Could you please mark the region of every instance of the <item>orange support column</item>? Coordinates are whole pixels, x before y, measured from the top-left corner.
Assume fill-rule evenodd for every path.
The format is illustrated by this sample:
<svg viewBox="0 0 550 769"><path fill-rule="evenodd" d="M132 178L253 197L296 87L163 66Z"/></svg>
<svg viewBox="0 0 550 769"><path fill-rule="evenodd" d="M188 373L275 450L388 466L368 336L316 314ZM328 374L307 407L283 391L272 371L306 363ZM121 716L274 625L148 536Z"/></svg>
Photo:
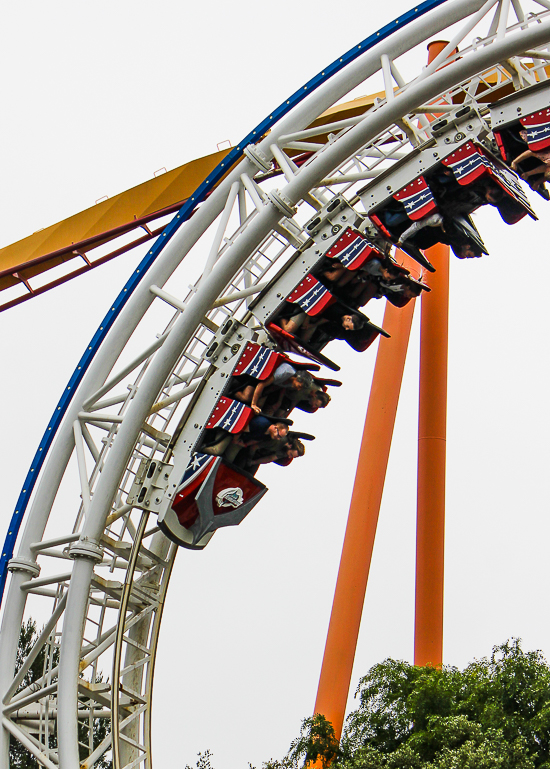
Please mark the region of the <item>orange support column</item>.
<svg viewBox="0 0 550 769"><path fill-rule="evenodd" d="M443 637L444 532L445 518L446 422L447 400L448 309L449 301L449 247L439 244L427 251L427 256L437 269L436 273L429 275L427 281L433 291L422 296L421 320L419 419L417 516L417 532L414 659L415 665L442 665Z"/></svg>
<svg viewBox="0 0 550 769"><path fill-rule="evenodd" d="M341 735L372 554L403 373L415 302L411 301L404 309L398 309L388 303L385 312L383 326L391 335L390 339L381 338L379 346L344 542L314 712L322 714L333 724L337 738Z"/></svg>

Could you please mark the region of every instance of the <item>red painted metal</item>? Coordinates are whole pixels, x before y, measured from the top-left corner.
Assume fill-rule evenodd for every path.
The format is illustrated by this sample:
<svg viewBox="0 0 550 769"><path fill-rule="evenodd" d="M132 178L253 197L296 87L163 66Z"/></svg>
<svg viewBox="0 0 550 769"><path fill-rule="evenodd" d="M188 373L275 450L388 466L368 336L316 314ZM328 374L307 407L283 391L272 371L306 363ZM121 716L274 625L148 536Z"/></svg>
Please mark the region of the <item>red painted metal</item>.
<svg viewBox="0 0 550 769"><path fill-rule="evenodd" d="M138 239L92 262L83 254L75 253L75 258L79 256L85 259L86 263L85 265L67 274L40 287L32 288L27 280L20 276L18 272L6 271L3 274L12 274L28 288L28 293L4 303L0 305L0 312L4 311L10 308L28 300L91 270L109 261L154 238L160 234L164 228L161 227ZM51 258L51 255L39 259L44 260ZM23 265L24 268L29 265Z"/></svg>

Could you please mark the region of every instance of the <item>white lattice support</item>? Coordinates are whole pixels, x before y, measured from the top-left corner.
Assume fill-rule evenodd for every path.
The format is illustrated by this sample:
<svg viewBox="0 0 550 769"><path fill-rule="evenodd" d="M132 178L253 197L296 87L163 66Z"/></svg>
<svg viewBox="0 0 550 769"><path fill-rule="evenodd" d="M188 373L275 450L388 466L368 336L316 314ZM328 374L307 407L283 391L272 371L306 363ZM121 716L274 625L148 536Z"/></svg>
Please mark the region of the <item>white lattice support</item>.
<svg viewBox="0 0 550 769"><path fill-rule="evenodd" d="M494 17L493 38L466 50L449 66L438 69L452 51L494 7L495 3L450 1L391 36L391 61L387 42L374 47L321 87L278 124L234 170L169 243L107 337L73 401L39 483L16 558L10 564L12 575L4 609L0 639L0 683L5 713L2 749L6 757L9 734L14 734L47 767L51 760L38 742L10 719L15 710L32 706L32 723L48 724L55 713L60 762L64 769L77 769L80 763L77 712L83 723L113 715L115 768L150 765L150 720L153 667L164 596L176 550L151 522L146 532L146 517L124 502L141 460L164 457L172 439L171 419L188 403L210 368L206 355L218 329L229 319L248 322L246 300L266 287L295 247L301 246L309 235L301 230L306 210L319 209L332 197L328 185L349 185L376 178L413 149L396 126L404 126L415 144L418 118L428 112L453 112L452 89L459 89L473 103L480 82L489 90L510 82L509 67L517 89L542 76L515 57L530 55L545 62L545 54L534 50L550 41L548 13L537 19L527 16L518 0L511 0L518 23L508 26L510 1L502 0ZM29 591L53 602L54 612L38 642L43 646L64 620L58 669L52 645L46 674L35 685L36 691L15 692L22 679L13 675L18 633ZM319 129L307 128L323 111L381 68L388 98L360 116L331 124L336 132L327 144L306 141L319 135ZM84 510L75 511L75 527L42 542L58 489L75 446ZM394 63L408 50L459 21L462 27L438 59L407 85ZM175 297L166 283L190 250L213 224L216 231L205 275L196 278L187 297ZM141 352L128 363L121 356L152 304L169 317L158 339L144 338ZM284 173L278 189L262 190L262 177L274 157ZM283 149L306 146L315 154L299 168ZM102 660L112 653L115 663L112 685L98 680ZM99 747L89 739L89 754L82 765L89 767L111 746L107 737ZM61 574L50 570L51 559L64 559ZM88 474L86 449L96 464ZM37 560L49 567L41 577ZM247 216L247 197L255 206ZM394 99L392 78L400 90ZM489 84L489 69L498 76ZM424 118L424 131L429 135L430 125Z"/></svg>

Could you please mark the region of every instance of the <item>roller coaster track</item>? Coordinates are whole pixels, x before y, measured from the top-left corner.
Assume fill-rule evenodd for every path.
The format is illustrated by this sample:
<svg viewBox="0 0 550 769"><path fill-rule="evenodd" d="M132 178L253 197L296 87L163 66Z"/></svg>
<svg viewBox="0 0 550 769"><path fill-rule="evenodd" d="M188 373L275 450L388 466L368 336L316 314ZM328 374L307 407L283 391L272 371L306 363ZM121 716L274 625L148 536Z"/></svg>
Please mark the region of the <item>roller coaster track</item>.
<svg viewBox="0 0 550 769"><path fill-rule="evenodd" d="M160 531L155 515L169 519L174 490L245 342L262 336L264 322L316 261L319 245L368 204L358 193L382 177L388 189L406 160L432 144L490 135L488 104L513 93L519 99L548 78L550 31L549 0L434 0L420 5L366 39L297 91L244 139L205 180L168 225L108 311L61 398L28 474L2 553L3 577L12 572L4 598L0 643L0 685L3 706L0 766L8 766L9 736L19 741L45 768L93 767L101 758L112 756L115 768L151 767L151 716L154 664L165 596L178 546ZM383 79L384 93L364 114L308 129L320 115L360 85L369 93L376 78ZM30 595L50 618L19 671L14 673L19 632ZM140 466L160 463L166 476L150 506L127 503ZM450 45L414 78L407 81L407 57L433 37L447 37ZM45 649L44 673L32 686L21 687L27 670ZM57 492L66 486L75 502L71 515ZM439 135L433 116L447 116L447 128ZM298 167L290 153L309 152L308 160ZM93 725L104 724L99 742ZM15 557L12 552L25 513ZM284 173L272 177L273 163ZM194 544L205 547L211 534Z"/></svg>

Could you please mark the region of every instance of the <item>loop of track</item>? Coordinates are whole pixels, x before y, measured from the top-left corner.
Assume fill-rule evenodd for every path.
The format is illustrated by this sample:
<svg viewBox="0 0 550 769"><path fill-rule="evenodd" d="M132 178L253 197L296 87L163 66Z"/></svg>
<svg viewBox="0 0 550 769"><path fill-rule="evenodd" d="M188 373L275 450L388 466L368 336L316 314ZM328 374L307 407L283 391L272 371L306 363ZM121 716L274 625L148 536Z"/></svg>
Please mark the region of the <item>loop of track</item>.
<svg viewBox="0 0 550 769"><path fill-rule="evenodd" d="M451 112L456 104L468 100L486 118L487 100L513 87L517 93L547 78L548 53L533 51L550 43L550 13L545 3L529 4L531 17L514 1L515 20L507 24L508 2L449 2L391 36L391 49L382 42L323 85L313 97L298 106L267 135L172 238L112 329L74 397L40 480L16 558L11 561L12 576L4 609L0 650L0 683L4 706L3 752L6 757L9 733L21 741L44 767L89 767L111 750L116 769L151 765L151 700L153 671L163 603L177 549L159 530L152 515L127 504L127 496L142 459L169 462L172 482L181 475L238 353L227 352L253 337L276 306L285 282L307 272L310 263L295 256L309 241L305 223L337 195L358 205L357 190L382 173L391 177L393 167L433 135L426 115ZM399 73L398 58L456 21L466 37L489 15L489 36L470 45L461 40L460 56L448 67L426 69L408 84ZM326 135L307 127L322 112L375 73L381 73L387 96L364 114L323 127ZM19 630L29 594L49 619L33 652L18 675L12 674ZM44 676L31 687L18 689L26 668L43 646L47 649ZM67 523L66 508L56 500L60 486L81 497L73 520ZM109 725L99 745L90 726L99 720ZM282 173L272 179L263 166L274 159ZM311 153L299 168L291 158L294 151ZM262 292L261 309L250 312L250 303ZM210 352L215 341L226 353L217 358ZM189 289L185 262L188 253L193 282Z"/></svg>

